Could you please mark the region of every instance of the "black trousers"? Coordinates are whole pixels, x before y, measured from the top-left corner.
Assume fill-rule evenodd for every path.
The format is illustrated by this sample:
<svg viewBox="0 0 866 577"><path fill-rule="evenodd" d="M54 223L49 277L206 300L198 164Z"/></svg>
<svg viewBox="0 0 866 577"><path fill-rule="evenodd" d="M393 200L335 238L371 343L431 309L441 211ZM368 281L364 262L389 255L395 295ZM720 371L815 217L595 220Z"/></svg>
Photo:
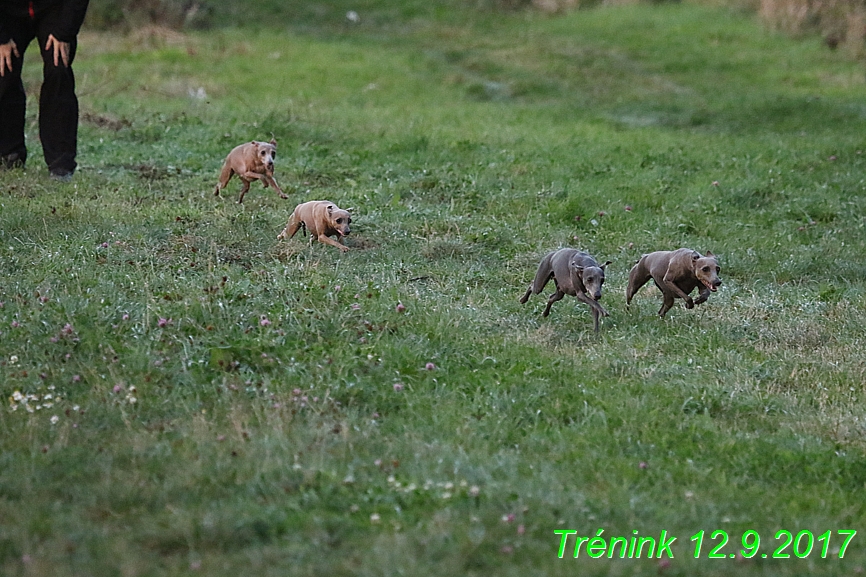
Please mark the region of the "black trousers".
<svg viewBox="0 0 866 577"><path fill-rule="evenodd" d="M0 14L16 45L20 56L13 59L12 70L7 70L0 80L0 161L26 163L27 153L24 134L26 97L21 75L24 52L33 39L37 38L43 62L43 81L39 101L39 133L45 160L51 172L57 174L70 174L76 169L77 137L79 110L75 89L74 75L71 67L77 44L74 39L70 44L69 68L60 61L58 66L54 65L53 50L45 50L53 19L61 16L59 9L50 9L33 17L16 18Z"/></svg>

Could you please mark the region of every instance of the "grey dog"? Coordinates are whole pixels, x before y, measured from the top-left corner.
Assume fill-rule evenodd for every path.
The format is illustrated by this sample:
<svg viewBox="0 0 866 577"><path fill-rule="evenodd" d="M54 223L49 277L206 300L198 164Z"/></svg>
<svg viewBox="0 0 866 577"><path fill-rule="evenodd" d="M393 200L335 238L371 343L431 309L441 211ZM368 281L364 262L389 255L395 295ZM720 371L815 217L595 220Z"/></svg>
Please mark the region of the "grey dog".
<svg viewBox="0 0 866 577"><path fill-rule="evenodd" d="M553 277L557 291L549 297L543 316L548 316L552 305L568 294L589 305L593 316L595 333L599 331L599 317L610 315L597 301L602 297L602 288L605 278L604 268L612 261L608 261L601 265L590 255L577 249L563 248L546 255L541 261L534 279L519 302L525 303L532 294L539 294Z"/></svg>
<svg viewBox="0 0 866 577"><path fill-rule="evenodd" d="M663 294L663 303L658 313L663 318L674 303L675 298L684 299L686 308L690 309L706 301L712 293L723 283L718 276L720 269L715 255L709 251L702 257L698 252L687 248L682 248L674 251L659 251L643 255L630 271L626 295L628 306L636 292L652 278ZM702 286L699 296L694 300L688 295L698 286Z"/></svg>

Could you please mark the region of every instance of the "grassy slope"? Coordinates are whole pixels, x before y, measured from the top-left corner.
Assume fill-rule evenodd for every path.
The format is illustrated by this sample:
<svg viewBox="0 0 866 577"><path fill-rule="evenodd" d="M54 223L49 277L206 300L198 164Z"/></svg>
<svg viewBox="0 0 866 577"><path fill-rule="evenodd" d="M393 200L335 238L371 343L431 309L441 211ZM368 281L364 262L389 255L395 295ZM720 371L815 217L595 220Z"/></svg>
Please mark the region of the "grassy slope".
<svg viewBox="0 0 866 577"><path fill-rule="evenodd" d="M99 575L254 574L656 574L657 561L557 560L555 528L619 535L671 533L679 537L668 575L729 574L733 561L692 560L689 536L701 529L730 531L732 553L745 529L759 530L770 553L775 531L861 529L864 482L863 167L863 71L812 44L768 35L746 18L692 6L609 8L556 18L457 11L404 3L401 8L358 4L361 26L343 25L344 7L332 3L267 30L222 30L155 43L86 34L77 65L82 107L81 170L71 185L46 180L35 145L28 173L0 173L0 347L3 399L14 392L61 395L49 409L0 411L0 564L6 574ZM720 253L725 287L694 312L677 306L664 322L654 317L661 299L646 287L627 313L622 296L628 269L641 252L681 245ZM542 253L567 243L612 260L604 302L612 314L595 338L588 312L567 299L541 320L542 298L516 303ZM236 143L275 134L279 142L278 179L293 200L256 187L243 207L210 195L223 156ZM300 240L275 242L294 201L328 197L357 215L348 255ZM842 560L817 557L736 564L738 575L848 574L866 561L859 534ZM38 65L31 60L27 76L32 95L38 86Z"/></svg>

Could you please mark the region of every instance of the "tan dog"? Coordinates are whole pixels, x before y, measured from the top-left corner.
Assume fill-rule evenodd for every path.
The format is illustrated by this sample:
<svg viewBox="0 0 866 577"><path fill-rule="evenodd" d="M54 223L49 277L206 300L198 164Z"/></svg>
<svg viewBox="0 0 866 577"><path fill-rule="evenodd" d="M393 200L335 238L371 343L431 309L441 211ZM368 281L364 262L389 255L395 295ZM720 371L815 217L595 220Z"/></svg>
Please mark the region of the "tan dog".
<svg viewBox="0 0 866 577"><path fill-rule="evenodd" d="M215 196L219 196L221 189L225 188L233 175L237 174L242 181L243 185L238 202L242 203L245 195L250 187L250 183L254 180L261 179L265 188L271 186L277 191L281 198L288 199L274 179L274 162L276 154L276 142L273 138L269 143L254 141L237 146L228 154L220 174L219 180L215 190Z"/></svg>
<svg viewBox="0 0 866 577"><path fill-rule="evenodd" d="M663 294L663 303L658 313L663 318L674 303L675 298L684 299L686 308L690 309L708 299L711 292L715 292L722 283L718 276L720 269L715 255L709 251L703 257L696 251L685 247L674 251L659 251L643 255L637 264L631 269L626 293L628 307L636 292L652 278ZM693 301L689 295L697 286L702 286L698 298Z"/></svg>
<svg viewBox="0 0 866 577"><path fill-rule="evenodd" d="M276 238L281 239L292 238L303 225L305 232L308 228L311 236L310 242L316 237L320 242L334 246L345 252L350 249L343 244L345 238L350 232L351 214L347 211L339 208L330 201L310 201L298 205L293 211L285 228ZM338 235L340 243L329 237L333 235Z"/></svg>
<svg viewBox="0 0 866 577"><path fill-rule="evenodd" d="M546 255L540 263L535 278L519 302L526 303L531 294L539 294L553 277L557 291L550 296L543 314L544 317L548 316L552 305L568 294L589 305L593 316L595 333L599 331L599 316L609 316L608 312L597 302L602 296L601 290L605 279L604 269L611 261L599 266L596 260L586 253L570 248L563 248Z"/></svg>

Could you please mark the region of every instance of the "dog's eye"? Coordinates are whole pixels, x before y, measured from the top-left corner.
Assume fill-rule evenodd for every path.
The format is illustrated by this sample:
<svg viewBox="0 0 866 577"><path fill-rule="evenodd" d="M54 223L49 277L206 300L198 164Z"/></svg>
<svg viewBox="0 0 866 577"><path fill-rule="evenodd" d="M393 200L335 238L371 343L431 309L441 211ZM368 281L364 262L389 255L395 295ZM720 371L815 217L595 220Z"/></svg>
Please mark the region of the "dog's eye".
<svg viewBox="0 0 866 577"><path fill-rule="evenodd" d="M709 272L709 268L710 267L706 266L702 268L702 271L705 272Z"/></svg>
<svg viewBox="0 0 866 577"><path fill-rule="evenodd" d="M719 273L720 271L720 267L716 267L716 273Z"/></svg>
<svg viewBox="0 0 866 577"><path fill-rule="evenodd" d="M335 223L342 224L342 220L343 220L342 218L338 218Z"/></svg>

